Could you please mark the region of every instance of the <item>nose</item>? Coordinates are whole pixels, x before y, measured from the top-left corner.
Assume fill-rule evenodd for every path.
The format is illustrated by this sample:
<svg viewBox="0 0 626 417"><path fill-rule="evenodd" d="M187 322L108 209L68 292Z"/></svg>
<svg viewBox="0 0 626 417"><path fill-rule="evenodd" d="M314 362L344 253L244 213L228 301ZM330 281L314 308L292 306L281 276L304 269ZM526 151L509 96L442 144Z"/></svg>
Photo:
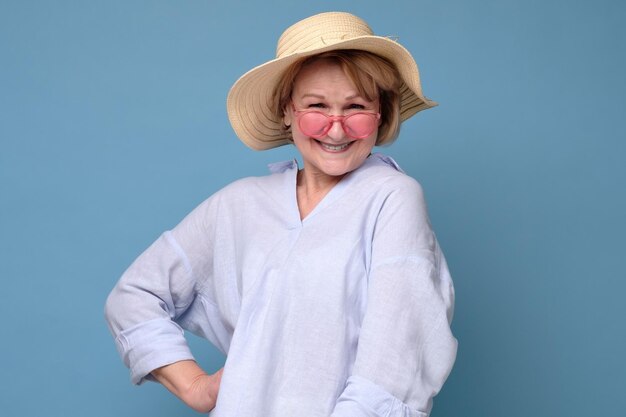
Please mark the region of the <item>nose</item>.
<svg viewBox="0 0 626 417"><path fill-rule="evenodd" d="M330 128L328 132L327 131L327 136L331 139L337 142L340 142L344 140L346 136L344 129L343 130L342 120L333 120Z"/></svg>

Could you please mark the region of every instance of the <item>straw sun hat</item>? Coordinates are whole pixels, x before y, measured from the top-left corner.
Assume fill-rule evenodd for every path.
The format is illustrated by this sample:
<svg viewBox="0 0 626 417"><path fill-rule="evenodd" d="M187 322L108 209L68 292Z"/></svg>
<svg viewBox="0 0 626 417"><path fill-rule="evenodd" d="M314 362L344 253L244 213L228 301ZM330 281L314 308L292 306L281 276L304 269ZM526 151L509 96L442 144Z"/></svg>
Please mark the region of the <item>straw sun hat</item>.
<svg viewBox="0 0 626 417"><path fill-rule="evenodd" d="M285 30L278 40L276 58L247 72L232 86L227 99L227 110L231 125L240 139L249 147L256 150L264 150L290 143L289 136L282 128L282 121L275 113L272 106L274 89L286 69L292 64L300 59L331 50L352 49L367 51L385 58L395 64L403 81L400 102L400 120L404 121L419 111L435 106L435 102L429 100L422 94L418 68L410 53L396 41L388 38L374 35L367 23L352 14L341 12L328 12L315 15L300 21Z"/></svg>

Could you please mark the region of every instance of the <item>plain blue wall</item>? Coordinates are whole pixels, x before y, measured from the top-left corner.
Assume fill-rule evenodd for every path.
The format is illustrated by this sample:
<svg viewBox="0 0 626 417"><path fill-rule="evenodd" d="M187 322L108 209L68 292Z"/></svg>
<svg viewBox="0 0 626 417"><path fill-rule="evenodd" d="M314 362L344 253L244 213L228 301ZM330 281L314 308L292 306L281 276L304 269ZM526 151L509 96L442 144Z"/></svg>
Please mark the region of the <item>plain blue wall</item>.
<svg viewBox="0 0 626 417"><path fill-rule="evenodd" d="M293 147L260 153L244 148L230 128L225 111L225 94L239 75L274 56L275 41L286 26L313 13L335 9L351 11L365 18L378 34L398 36L420 65L425 93L442 104L406 123L399 141L385 150L425 187L433 224L449 260L457 290L457 309L453 328L461 343L457 363L435 405L433 416L623 416L626 405L625 251L626 175L626 8L621 1L456 0L452 1L230 2L192 1L1 1L0 6L0 253L2 340L0 347L0 413L9 416L196 416L157 384L132 387L103 320L103 301L123 270L152 241L215 190L242 176L263 174L267 163L296 156ZM209 344L192 337L193 348L205 368L215 371L223 360Z"/></svg>

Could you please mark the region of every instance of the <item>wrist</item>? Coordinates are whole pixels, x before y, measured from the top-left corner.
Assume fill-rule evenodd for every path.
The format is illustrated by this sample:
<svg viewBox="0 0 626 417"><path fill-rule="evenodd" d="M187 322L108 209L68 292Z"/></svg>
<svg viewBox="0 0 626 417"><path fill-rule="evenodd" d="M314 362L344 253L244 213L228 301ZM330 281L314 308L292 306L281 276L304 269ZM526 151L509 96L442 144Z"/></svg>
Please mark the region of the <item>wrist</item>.
<svg viewBox="0 0 626 417"><path fill-rule="evenodd" d="M185 360L176 362L154 370L152 374L158 382L159 382L175 395L185 402L199 379L207 375L193 360Z"/></svg>

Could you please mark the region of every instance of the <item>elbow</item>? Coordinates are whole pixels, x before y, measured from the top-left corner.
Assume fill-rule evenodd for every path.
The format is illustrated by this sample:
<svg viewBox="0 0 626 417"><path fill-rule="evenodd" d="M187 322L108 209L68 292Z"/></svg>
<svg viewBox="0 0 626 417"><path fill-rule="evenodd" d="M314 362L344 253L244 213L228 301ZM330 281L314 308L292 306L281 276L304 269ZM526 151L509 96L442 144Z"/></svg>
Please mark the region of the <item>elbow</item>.
<svg viewBox="0 0 626 417"><path fill-rule="evenodd" d="M106 299L104 307L104 317L109 329L115 338L120 330L121 306L122 305L117 287L113 289Z"/></svg>
<svg viewBox="0 0 626 417"><path fill-rule="evenodd" d="M437 335L432 338L427 349L423 352L422 363L422 377L424 384L431 387L431 396L436 395L440 390L450 374L456 359L458 347L458 341L453 335L450 328L447 323L443 323Z"/></svg>

